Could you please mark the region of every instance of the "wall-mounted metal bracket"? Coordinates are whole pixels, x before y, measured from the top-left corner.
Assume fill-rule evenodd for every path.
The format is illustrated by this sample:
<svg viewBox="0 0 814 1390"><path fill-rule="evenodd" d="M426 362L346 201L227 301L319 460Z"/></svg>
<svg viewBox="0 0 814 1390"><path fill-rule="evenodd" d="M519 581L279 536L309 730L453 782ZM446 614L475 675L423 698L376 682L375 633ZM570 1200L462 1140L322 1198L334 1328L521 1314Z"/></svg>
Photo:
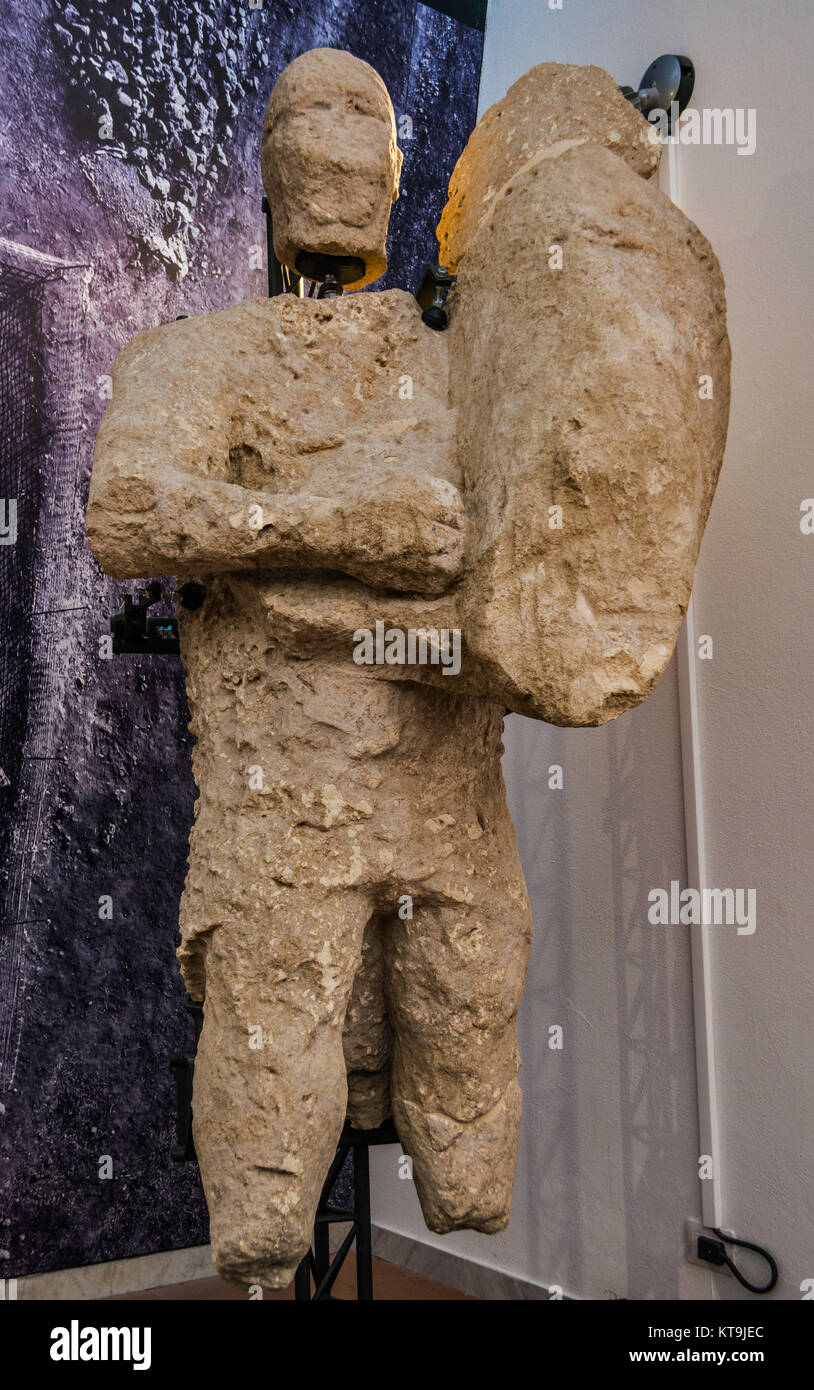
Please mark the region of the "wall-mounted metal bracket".
<svg viewBox="0 0 814 1390"><path fill-rule="evenodd" d="M619 87L622 93L647 119L655 110L667 113L671 134L674 111L680 115L687 106L693 93L695 81L695 67L692 60L683 55L665 54L653 61L644 74L637 90L627 86Z"/></svg>

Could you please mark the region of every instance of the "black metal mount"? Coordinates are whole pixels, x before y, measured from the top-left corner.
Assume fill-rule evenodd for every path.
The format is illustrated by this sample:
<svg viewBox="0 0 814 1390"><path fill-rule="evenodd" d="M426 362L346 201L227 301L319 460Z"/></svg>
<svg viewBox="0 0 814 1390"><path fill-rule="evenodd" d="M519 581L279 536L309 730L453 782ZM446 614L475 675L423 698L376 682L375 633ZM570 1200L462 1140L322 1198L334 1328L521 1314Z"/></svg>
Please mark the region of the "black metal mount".
<svg viewBox="0 0 814 1390"><path fill-rule="evenodd" d="M447 270L436 263L425 267L424 273L416 295L417 300L422 310L422 321L431 328L437 331L443 331L448 326L448 315L444 306L448 292L454 281L454 277Z"/></svg>
<svg viewBox="0 0 814 1390"><path fill-rule="evenodd" d="M266 230L269 298L288 292L302 298L304 281L311 281L310 295L318 299L339 297L343 292L344 286L361 278L365 270L365 263L361 258L349 256L336 256L302 250L297 254L294 272L281 265L274 254L272 217L268 198L264 196L261 205L266 220ZM435 331L442 331L448 326L448 316L444 306L448 292L455 278L438 263L426 266L416 296L422 311L422 321Z"/></svg>
<svg viewBox="0 0 814 1390"><path fill-rule="evenodd" d="M320 283L322 289L317 293L318 298L335 296L342 293L343 287L361 278L365 272L365 263L361 258L349 256L337 256L303 250L298 253L295 262L295 268L302 277L311 281Z"/></svg>
<svg viewBox="0 0 814 1390"><path fill-rule="evenodd" d="M318 299L337 297L342 294L344 286L360 279L365 273L365 263L361 258L349 256L338 256L301 249L296 258L294 272L277 260L274 252L272 215L268 198L264 195L261 205L266 221L268 284L269 298L284 293L291 293L303 298L305 280L311 282L310 295Z"/></svg>
<svg viewBox="0 0 814 1390"><path fill-rule="evenodd" d="M270 206L267 196L263 196L261 206L266 222L268 289L269 298L284 293L293 293L302 298L302 282L300 276L296 275L278 262L274 253L273 240L273 230Z"/></svg>
<svg viewBox="0 0 814 1390"><path fill-rule="evenodd" d="M674 109L681 114L690 101L695 83L695 67L692 60L683 55L665 54L653 61L646 70L637 89L621 85L620 91L642 115L649 118L650 114L658 111L666 113L671 134Z"/></svg>
<svg viewBox="0 0 814 1390"><path fill-rule="evenodd" d="M312 1245L295 1273L295 1301L329 1301L339 1272L355 1241L357 1300L373 1300L372 1241L370 1203L369 1147L400 1142L393 1121L389 1119L376 1129L360 1131L346 1122L320 1196L315 1221ZM173 1162L197 1162L192 1131L192 1102L195 1056L203 1022L203 1004L188 997L184 1006L194 1021L194 1047L192 1052L172 1053L168 1059L176 1084L176 1140L171 1152ZM335 1206L331 1200L339 1177L351 1151L353 1155L353 1200L351 1206ZM330 1226L350 1222L350 1228L332 1257L330 1249Z"/></svg>
<svg viewBox="0 0 814 1390"><path fill-rule="evenodd" d="M123 609L110 618L110 627L113 637L113 653L118 654L155 653L176 654L180 651L176 619L151 616L148 610L164 597L160 584L155 582L138 590L135 597L125 594Z"/></svg>
<svg viewBox="0 0 814 1390"><path fill-rule="evenodd" d="M336 1154L323 1186L315 1219L313 1243L295 1273L295 1300L300 1301L327 1301L332 1299L332 1288L343 1264L354 1243L356 1247L356 1285L358 1301L373 1301L372 1237L370 1203L369 1148L373 1146L400 1142L393 1122L391 1118L375 1130L359 1130L346 1123L339 1141ZM348 1156L353 1152L353 1205L347 1208L332 1206L331 1195ZM330 1226L338 1223L350 1223L350 1228L333 1256L330 1251Z"/></svg>
<svg viewBox="0 0 814 1390"><path fill-rule="evenodd" d="M136 596L125 595L123 609L109 619L113 639L112 648L114 654L153 654L176 655L180 650L176 617L158 617L149 614L149 609L164 599L176 597L183 606L192 612L201 606L205 597L205 587L194 581L188 581L177 590L164 593L159 582L155 581L137 591Z"/></svg>

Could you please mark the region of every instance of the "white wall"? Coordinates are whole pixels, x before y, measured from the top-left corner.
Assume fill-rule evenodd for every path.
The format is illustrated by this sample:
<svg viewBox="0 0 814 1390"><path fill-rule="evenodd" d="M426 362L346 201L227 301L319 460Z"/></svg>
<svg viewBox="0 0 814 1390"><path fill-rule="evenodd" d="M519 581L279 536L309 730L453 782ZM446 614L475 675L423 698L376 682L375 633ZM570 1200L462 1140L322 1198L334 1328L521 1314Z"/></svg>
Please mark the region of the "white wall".
<svg viewBox="0 0 814 1390"><path fill-rule="evenodd" d="M721 927L713 935L725 1225L773 1250L782 1270L776 1297L799 1299L801 1280L814 1277L814 929L812 925L812 579L814 539L800 533L800 502L814 494L812 395L808 379L811 309L812 142L810 112L814 13L809 0L682 0L564 0L563 11L551 11L545 0L490 0L481 91L482 112L535 62L597 63L634 87L651 59L663 52L687 52L699 71L693 106L757 108L757 152L742 158L731 146L680 149L681 204L712 240L726 275L734 362L732 416L727 454L694 588L697 631L714 637L714 660L698 663L709 883L758 889L758 928L751 938ZM685 1262L684 1219L701 1214L688 929L650 927L645 913L649 888L686 878L677 689L673 666L648 704L599 731L562 731L510 716L504 769L534 911L536 935L521 1023L525 1112L512 1222L505 1235L434 1237L425 1231L411 1182L398 1180L394 1149L377 1151L374 1166L374 1217L378 1224L580 1298L733 1298L739 1286ZM553 1022L565 1026L565 1050L549 1051L546 1031ZM548 790L547 768L556 761L566 769L563 792Z"/></svg>

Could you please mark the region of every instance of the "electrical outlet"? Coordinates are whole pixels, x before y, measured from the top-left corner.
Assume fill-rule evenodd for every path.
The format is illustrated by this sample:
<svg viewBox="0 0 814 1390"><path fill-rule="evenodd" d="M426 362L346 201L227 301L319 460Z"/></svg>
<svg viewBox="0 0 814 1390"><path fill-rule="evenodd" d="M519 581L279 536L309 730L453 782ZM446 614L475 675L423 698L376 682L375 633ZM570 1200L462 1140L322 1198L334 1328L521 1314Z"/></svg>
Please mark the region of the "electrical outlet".
<svg viewBox="0 0 814 1390"><path fill-rule="evenodd" d="M731 1278L734 1277L726 1264L717 1265L700 1258L697 1253L699 1237L708 1237L715 1240L713 1232L697 1219L691 1218L685 1222L686 1259L690 1263L720 1275L725 1275ZM731 1234L725 1228L721 1228L725 1236Z"/></svg>

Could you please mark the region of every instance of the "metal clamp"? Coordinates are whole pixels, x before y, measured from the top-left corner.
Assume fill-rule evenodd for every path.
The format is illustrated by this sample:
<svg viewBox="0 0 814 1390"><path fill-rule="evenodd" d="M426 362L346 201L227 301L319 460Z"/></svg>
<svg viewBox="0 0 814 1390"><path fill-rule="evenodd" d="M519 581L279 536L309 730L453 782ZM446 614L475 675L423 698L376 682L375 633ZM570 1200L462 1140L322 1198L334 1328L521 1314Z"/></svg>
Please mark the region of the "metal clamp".
<svg viewBox="0 0 814 1390"><path fill-rule="evenodd" d="M436 263L425 267L421 283L417 292L416 298L423 312L421 316L423 322L435 331L443 331L448 325L448 315L444 306L448 292L454 281L454 277L447 270Z"/></svg>

